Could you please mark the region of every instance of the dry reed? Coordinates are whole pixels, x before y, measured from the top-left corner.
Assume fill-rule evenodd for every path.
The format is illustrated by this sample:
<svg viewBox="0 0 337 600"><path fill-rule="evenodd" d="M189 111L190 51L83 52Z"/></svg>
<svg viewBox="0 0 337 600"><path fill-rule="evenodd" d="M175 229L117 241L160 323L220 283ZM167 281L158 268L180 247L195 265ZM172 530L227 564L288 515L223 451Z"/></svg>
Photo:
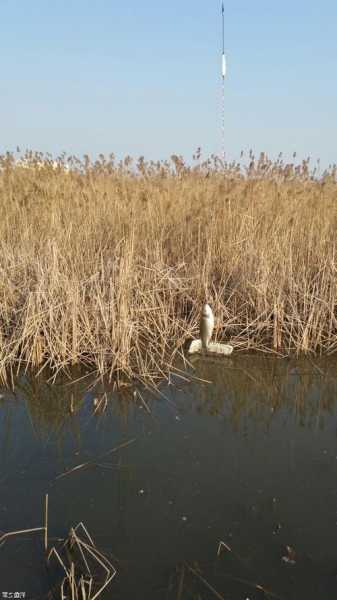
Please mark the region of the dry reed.
<svg viewBox="0 0 337 600"><path fill-rule="evenodd" d="M128 158L116 164L112 155L107 161L102 157L95 163L60 157L57 168L52 158L29 153L19 165L9 153L0 158L0 371L3 380L23 367L52 368L56 374L76 364L87 366L120 382L128 378L154 383L167 374L187 339L197 334L200 304L207 296L217 317L216 338L230 341L235 347L283 353L334 353L337 348L337 279L336 259L337 203L336 169L332 168L321 175L310 173L307 160L298 166L284 164L280 157L274 164L264 155L244 167L236 163L224 164L215 157L190 167L175 155L170 161L146 163L141 157L136 165Z"/></svg>
<svg viewBox="0 0 337 600"><path fill-rule="evenodd" d="M54 558L63 571L64 576L61 583L60 590L60 600L96 600L108 586L116 575L117 571L105 554L98 550L89 533L85 525L81 522L75 527L70 529L69 536L63 542L61 546L57 548L53 546L48 555L48 563Z"/></svg>
<svg viewBox="0 0 337 600"><path fill-rule="evenodd" d="M54 597L53 592L57 591L61 600L97 600L118 572L107 556L98 549L82 521L71 528L68 537L64 539L57 538L58 546L52 546L48 553L48 493L45 498L44 526L22 530L17 530L5 533L0 536L0 548L11 538L38 532L44 532L44 548L46 555L47 563L50 563L52 558L56 560L56 564L61 567L62 579L49 593L47 597Z"/></svg>

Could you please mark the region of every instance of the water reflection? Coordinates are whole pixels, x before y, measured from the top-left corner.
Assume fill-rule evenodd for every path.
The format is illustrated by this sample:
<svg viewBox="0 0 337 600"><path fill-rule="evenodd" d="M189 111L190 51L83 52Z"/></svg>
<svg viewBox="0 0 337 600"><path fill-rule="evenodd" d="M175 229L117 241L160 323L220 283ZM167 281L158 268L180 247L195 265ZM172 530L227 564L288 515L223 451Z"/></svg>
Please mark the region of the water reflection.
<svg viewBox="0 0 337 600"><path fill-rule="evenodd" d="M172 373L169 385L162 385L159 394L127 387L118 392L112 385L97 384L81 373L76 374L77 380L62 379L52 386L46 373L38 377L22 376L17 381L14 391L0 389L0 528L5 531L40 525L44 493L49 492L51 512L51 536L68 534L69 526L84 521L98 545L118 557L119 575L106 597L129 598L178 598L182 564L199 565L202 573L221 594L234 600L258 597L253 590L232 578L254 579L284 598L329 599L337 595L335 536L337 531L337 449L336 438L337 360L323 360L313 363L308 360L288 361L262 357L236 356L226 360L198 359L190 368L192 382ZM40 560L27 539L21 567L14 559L19 549L14 545L0 550L0 580L5 589L12 589L11 582L20 581L31 597L49 588ZM97 463L104 453L134 437L136 442L110 455L108 466L77 470L61 479L57 476L83 463ZM211 597L200 579L187 571L183 597ZM227 553L216 560L216 549L220 538L231 547L239 562ZM282 561L287 545L296 549L296 564L291 566ZM95 411L94 399L106 395L108 400L105 412ZM23 564L28 553L30 568Z"/></svg>
<svg viewBox="0 0 337 600"><path fill-rule="evenodd" d="M191 411L203 415L222 416L229 420L235 431L245 429L246 420L258 423L267 429L280 412L286 418L295 419L299 426L310 428L323 428L326 417L334 412L337 399L337 359L316 361L302 360L295 361L262 357L243 357L224 359L205 358L194 360L193 369L187 369L191 377L190 383L172 374L169 386L165 385L160 388L160 395L142 389L139 395L136 388L126 387L117 392L113 385L97 384L88 377L79 377L71 382L68 378L59 378L56 384L51 382L48 374L38 377L26 375L17 380L14 392L0 387L0 405L2 409L4 434L2 438L3 452L9 444L12 417L20 400L25 402L31 424L35 435L47 440L52 431L60 440L70 432L79 443L83 421L77 417L85 411L88 418L92 417L97 428L111 415L117 416L125 428L139 408L153 412L159 399L166 399L184 415ZM105 394L108 402L101 411L95 408L94 398L100 398Z"/></svg>
<svg viewBox="0 0 337 600"><path fill-rule="evenodd" d="M195 377L212 382L208 384L201 384L195 387L194 396L196 409L200 414L221 415L229 419L236 432L245 427L246 419L260 423L267 429L273 420L281 413L295 420L301 427L324 427L324 416L333 413L337 398L337 360L323 360L314 363L308 360L289 360L254 357L241 357L234 360L199 359L193 364Z"/></svg>

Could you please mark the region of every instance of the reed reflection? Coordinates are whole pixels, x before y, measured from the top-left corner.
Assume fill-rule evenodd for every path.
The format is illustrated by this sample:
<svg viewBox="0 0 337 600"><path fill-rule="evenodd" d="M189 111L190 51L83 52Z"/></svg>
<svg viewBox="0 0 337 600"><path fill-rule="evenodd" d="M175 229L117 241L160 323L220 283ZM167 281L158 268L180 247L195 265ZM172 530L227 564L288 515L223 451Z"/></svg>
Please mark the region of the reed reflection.
<svg viewBox="0 0 337 600"><path fill-rule="evenodd" d="M309 428L323 428L327 417L335 410L337 395L337 362L336 358L313 363L309 360L293 361L261 357L238 356L227 360L211 358L196 359L188 373L193 377L192 382L171 379L172 385L161 386L160 397L148 391L126 386L119 390L105 383L98 383L87 377L70 380L62 377L53 384L47 374L37 377L33 374L18 378L13 392L0 388L0 413L2 417L2 452L6 452L11 439L11 429L15 425L15 411L24 404L35 436L42 441L54 435L61 449L66 436L71 436L80 449L82 432L88 428L94 429L99 433L113 417L118 420L118 428L126 431L140 411L155 418L159 397L162 413L165 408L165 396L170 412L173 405L187 416L191 412L211 416L222 417L228 420L235 431L244 430L248 421L268 429L274 420L281 417L285 421L295 421L299 426Z"/></svg>
<svg viewBox="0 0 337 600"><path fill-rule="evenodd" d="M283 414L281 418L295 420L300 427L324 427L324 419L335 410L337 395L337 362L336 358L313 363L309 360L292 361L261 357L240 357L224 361L208 357L194 361L194 375L202 381L193 385L193 405L198 413L225 417L230 420L234 429L239 431L246 422L247 418L268 428L274 419Z"/></svg>

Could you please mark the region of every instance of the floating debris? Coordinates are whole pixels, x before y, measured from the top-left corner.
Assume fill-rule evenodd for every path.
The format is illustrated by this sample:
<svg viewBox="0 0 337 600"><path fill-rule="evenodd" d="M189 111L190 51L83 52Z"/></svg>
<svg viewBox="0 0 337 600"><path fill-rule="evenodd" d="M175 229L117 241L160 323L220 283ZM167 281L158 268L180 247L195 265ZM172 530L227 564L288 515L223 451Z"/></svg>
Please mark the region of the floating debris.
<svg viewBox="0 0 337 600"><path fill-rule="evenodd" d="M281 523L277 523L273 530L273 535L275 535L279 534L282 528L282 524Z"/></svg>
<svg viewBox="0 0 337 600"><path fill-rule="evenodd" d="M290 546L287 545L286 548L287 555L282 556L281 560L285 563L291 565L295 565L296 563L296 553L294 549Z"/></svg>

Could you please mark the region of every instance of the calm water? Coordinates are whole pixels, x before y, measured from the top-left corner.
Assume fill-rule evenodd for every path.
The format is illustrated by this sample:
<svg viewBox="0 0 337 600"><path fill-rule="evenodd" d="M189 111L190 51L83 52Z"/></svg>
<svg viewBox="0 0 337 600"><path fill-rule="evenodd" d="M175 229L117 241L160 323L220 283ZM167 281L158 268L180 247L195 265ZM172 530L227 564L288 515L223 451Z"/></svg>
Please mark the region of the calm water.
<svg viewBox="0 0 337 600"><path fill-rule="evenodd" d="M142 390L143 403L128 390L119 395L106 387L108 407L104 415L93 415L93 398L104 392L102 388L88 391L88 379L71 385L64 381L51 387L45 379L21 378L13 393L1 389L0 412L0 529L4 532L43 525L43 496L49 492L49 533L51 538L65 537L71 526L83 521L99 548L113 556L118 573L103 598L140 599L215 598L213 592L186 567L183 582L181 564L190 565L226 600L268 598L327 600L337 598L337 359L312 363L239 356L218 361L205 359L195 362L195 376L212 383L196 381L189 383L177 377L161 389L163 395L155 398ZM0 591L26 592L26 599L44 597L54 581L55 572L46 571L42 548L42 536L35 534L9 540L0 547ZM88 460L98 464L57 479L60 474ZM217 558L218 540L223 540L233 552L225 551ZM120 444L135 439L130 445L104 457L104 453ZM255 587L255 583L272 592L269 597ZM72 397L74 414L68 414Z"/></svg>

